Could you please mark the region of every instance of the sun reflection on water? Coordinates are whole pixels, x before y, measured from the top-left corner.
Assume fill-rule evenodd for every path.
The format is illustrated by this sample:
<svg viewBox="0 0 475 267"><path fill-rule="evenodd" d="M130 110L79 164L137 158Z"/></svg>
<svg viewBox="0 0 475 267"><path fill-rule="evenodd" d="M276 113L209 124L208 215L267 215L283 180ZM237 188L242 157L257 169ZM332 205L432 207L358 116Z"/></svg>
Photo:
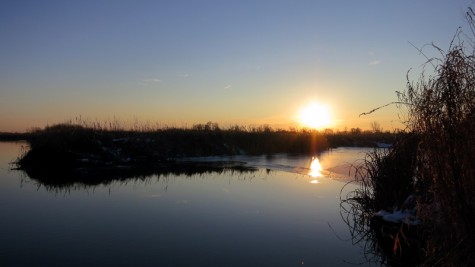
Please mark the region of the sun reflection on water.
<svg viewBox="0 0 475 267"><path fill-rule="evenodd" d="M322 167L317 157L312 157L312 161L310 165L310 169L308 175L314 178L322 177L323 176L321 172L322 171ZM316 179L314 179L310 181L310 183L315 184L319 183L320 182Z"/></svg>

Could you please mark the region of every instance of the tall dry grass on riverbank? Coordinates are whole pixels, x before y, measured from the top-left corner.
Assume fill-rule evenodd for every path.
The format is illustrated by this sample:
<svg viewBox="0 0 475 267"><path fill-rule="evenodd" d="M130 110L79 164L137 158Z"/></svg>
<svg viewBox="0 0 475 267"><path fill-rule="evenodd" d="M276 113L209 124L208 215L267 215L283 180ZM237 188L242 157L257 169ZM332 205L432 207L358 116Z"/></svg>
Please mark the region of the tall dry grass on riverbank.
<svg viewBox="0 0 475 267"><path fill-rule="evenodd" d="M437 73L436 77L428 79L421 78L417 83L409 83L407 92L401 96L402 100L407 102L409 107L408 125L409 129L420 136L418 147L416 165L416 176L417 190L422 197L419 202L420 217L433 233L437 233L427 245L427 251L430 257L430 264L460 263L475 262L472 254L475 248L475 230L473 226L475 219L475 63L473 47L469 50L461 43L452 46L436 69ZM454 258L459 258L460 262Z"/></svg>
<svg viewBox="0 0 475 267"><path fill-rule="evenodd" d="M430 59L427 64L434 66L434 74L427 76L423 73L415 83L408 80L406 92L399 94L399 101L408 110L406 123L408 135L403 137L384 155L377 152L370 154L358 177L362 187L348 197L345 203L346 211L355 215L354 222L348 221L358 239L371 241L373 250L377 253L384 252L382 263L395 266L475 266L475 229L473 225L475 220L475 44L458 31L447 53L433 45L442 55L441 59ZM404 223L400 223L401 227L393 224L375 225L372 214L382 209L387 210L414 210L420 223L417 227L402 231ZM475 33L474 12L470 8L467 15L472 32ZM421 258L415 262L408 261L407 255L414 253ZM382 240L377 233L390 233Z"/></svg>
<svg viewBox="0 0 475 267"><path fill-rule="evenodd" d="M424 235L419 226L400 223L388 223L373 215L381 210L390 212L414 209L414 202L415 182L414 178L418 138L414 133L405 133L399 133L392 147L387 149L376 149L372 152L368 153L362 162L354 165L356 181L360 184L359 188L342 197L341 207L343 219L348 226L354 243L364 246L365 253L368 261L390 266L415 266L423 260L420 242L424 239Z"/></svg>

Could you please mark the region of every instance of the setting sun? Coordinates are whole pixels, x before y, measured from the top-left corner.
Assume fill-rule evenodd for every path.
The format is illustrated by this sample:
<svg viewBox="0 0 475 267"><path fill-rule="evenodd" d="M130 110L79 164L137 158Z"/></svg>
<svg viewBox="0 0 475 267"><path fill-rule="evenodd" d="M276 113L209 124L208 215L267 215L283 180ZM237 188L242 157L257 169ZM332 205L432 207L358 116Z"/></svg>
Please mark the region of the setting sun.
<svg viewBox="0 0 475 267"><path fill-rule="evenodd" d="M321 128L327 126L331 124L331 118L329 110L327 106L318 103L312 102L306 106L301 109L299 115L299 121L303 126L316 129Z"/></svg>

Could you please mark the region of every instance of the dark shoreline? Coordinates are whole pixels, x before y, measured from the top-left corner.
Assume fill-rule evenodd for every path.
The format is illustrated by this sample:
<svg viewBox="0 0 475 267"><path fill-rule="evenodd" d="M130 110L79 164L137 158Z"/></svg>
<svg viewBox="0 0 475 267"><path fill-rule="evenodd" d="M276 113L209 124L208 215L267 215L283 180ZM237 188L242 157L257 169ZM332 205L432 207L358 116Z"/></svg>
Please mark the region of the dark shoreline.
<svg viewBox="0 0 475 267"><path fill-rule="evenodd" d="M21 141L26 141L31 138L31 133L25 133L7 132L0 132L0 142L4 142Z"/></svg>

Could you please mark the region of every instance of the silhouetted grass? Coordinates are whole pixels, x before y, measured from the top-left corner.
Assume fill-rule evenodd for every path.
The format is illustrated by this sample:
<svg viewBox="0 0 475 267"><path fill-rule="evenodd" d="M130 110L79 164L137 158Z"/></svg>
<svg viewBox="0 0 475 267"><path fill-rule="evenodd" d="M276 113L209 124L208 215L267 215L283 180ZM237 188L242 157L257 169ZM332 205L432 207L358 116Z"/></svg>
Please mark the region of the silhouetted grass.
<svg viewBox="0 0 475 267"><path fill-rule="evenodd" d="M365 159L361 163L353 166L356 170L356 181L360 184L360 188L343 197L341 206L343 219L349 227L355 244L364 244L368 260L377 262L383 265L396 266L416 266L422 262L424 256L422 244L425 237L424 230L417 224L387 222L374 214L381 210L391 212L398 211L409 212L414 210L416 197L414 179L418 136L411 133L400 133L392 147L384 149L376 149L372 152L367 154Z"/></svg>
<svg viewBox="0 0 475 267"><path fill-rule="evenodd" d="M343 212L356 241L361 240L368 241L373 252L381 255L383 263L394 266L420 265L425 266L475 266L475 229L473 225L475 218L475 61L474 46L466 47L460 31L458 32L447 53L434 46L442 55L442 59L432 59L428 62L434 66L434 74L428 77L423 74L416 83L408 81L406 92L399 94L399 103L404 103L408 111L406 125L408 134L404 135L385 153L376 152L370 155L357 176L362 187L350 195L342 202ZM392 211L405 209L413 211L420 224L414 227L402 222L395 224L379 220L373 214L381 210ZM474 12L470 8L467 17L471 28L475 31ZM414 255L420 261L414 262L406 255Z"/></svg>
<svg viewBox="0 0 475 267"><path fill-rule="evenodd" d="M437 76L427 80L422 78L417 84L409 84L407 93L402 96L404 101L409 103L409 118L408 125L411 130L421 137L418 146L416 166L417 191L422 193L423 197L419 203L420 216L429 227L433 233L437 233L427 245L427 250L430 264L454 265L471 263L475 264L475 259L472 255L474 250L475 231L473 225L475 218L475 71L475 63L473 49L468 53L462 43L457 45L453 45L443 60L437 68Z"/></svg>

